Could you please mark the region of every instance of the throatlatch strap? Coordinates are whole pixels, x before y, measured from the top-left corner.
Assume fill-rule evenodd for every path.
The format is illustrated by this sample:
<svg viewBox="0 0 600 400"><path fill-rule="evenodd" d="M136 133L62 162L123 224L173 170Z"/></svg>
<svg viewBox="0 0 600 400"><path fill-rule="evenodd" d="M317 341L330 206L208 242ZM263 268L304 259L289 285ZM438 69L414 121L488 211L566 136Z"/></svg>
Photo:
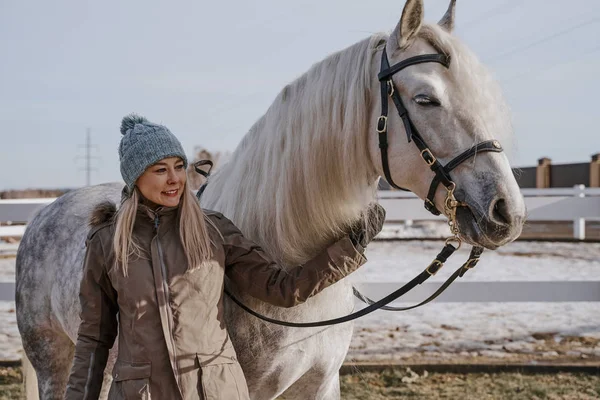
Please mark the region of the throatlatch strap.
<svg viewBox="0 0 600 400"><path fill-rule="evenodd" d="M382 165L385 177L388 183L393 187L400 190L409 191L408 189L405 189L395 184L391 176L389 165L387 150L388 144L387 140L387 136L385 132L379 132L379 144L381 156Z"/></svg>

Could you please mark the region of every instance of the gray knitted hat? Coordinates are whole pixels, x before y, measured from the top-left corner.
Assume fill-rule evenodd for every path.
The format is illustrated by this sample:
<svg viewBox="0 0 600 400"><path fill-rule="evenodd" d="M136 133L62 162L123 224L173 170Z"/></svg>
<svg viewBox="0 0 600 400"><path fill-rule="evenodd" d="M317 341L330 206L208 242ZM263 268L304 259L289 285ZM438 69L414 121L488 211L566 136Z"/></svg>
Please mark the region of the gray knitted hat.
<svg viewBox="0 0 600 400"><path fill-rule="evenodd" d="M152 123L145 118L132 113L124 117L121 124L120 130L123 136L119 146L120 170L127 187L128 192L131 194L136 181L148 167L165 158L172 157L180 157L184 162L185 168L187 168L187 158L181 144L177 138L164 126Z"/></svg>

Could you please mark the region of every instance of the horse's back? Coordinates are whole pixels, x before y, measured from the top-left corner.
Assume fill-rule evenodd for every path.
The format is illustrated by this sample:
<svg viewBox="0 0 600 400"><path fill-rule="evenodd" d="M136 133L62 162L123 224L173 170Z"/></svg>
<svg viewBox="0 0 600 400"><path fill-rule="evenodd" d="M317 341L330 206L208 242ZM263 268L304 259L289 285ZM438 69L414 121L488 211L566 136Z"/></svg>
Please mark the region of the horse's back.
<svg viewBox="0 0 600 400"><path fill-rule="evenodd" d="M16 315L26 359L30 361L33 368L23 369L29 384L37 381L40 399L63 398L74 353L74 342L79 322L79 313L80 309L78 297L85 253L85 242L89 229L88 222L94 206L106 200L115 202L119 200L121 184L105 184L73 190L62 196L38 212L29 223L18 249L16 261ZM33 394L28 392L28 397Z"/></svg>
<svg viewBox="0 0 600 400"><path fill-rule="evenodd" d="M16 311L20 330L27 328L28 323L59 322L68 332L76 329L73 322L78 318L78 293L85 252L85 240L89 229L88 225L89 217L94 206L104 200L118 201L121 184L103 184L74 190L62 196L38 212L29 223L19 246L16 261Z"/></svg>

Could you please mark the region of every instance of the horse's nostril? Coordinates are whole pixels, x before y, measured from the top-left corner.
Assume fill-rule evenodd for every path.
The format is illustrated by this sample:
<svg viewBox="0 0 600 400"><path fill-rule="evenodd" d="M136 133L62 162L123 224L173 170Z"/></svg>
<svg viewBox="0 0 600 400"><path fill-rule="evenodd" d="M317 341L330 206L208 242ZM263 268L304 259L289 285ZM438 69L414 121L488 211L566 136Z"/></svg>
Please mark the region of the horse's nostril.
<svg viewBox="0 0 600 400"><path fill-rule="evenodd" d="M511 219L509 211L506 203L504 199L498 199L495 203L492 210L492 219L496 222L500 224L506 225L510 224Z"/></svg>

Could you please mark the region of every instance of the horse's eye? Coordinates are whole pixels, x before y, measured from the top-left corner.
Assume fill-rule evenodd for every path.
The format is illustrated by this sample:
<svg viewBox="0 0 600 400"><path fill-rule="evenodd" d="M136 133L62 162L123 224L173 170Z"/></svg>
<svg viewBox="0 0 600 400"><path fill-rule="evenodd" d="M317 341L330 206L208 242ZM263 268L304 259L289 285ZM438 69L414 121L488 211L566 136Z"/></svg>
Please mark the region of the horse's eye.
<svg viewBox="0 0 600 400"><path fill-rule="evenodd" d="M413 99L418 105L425 106L439 106L441 105L440 101L432 97L422 94L418 94L420 95L416 95Z"/></svg>

